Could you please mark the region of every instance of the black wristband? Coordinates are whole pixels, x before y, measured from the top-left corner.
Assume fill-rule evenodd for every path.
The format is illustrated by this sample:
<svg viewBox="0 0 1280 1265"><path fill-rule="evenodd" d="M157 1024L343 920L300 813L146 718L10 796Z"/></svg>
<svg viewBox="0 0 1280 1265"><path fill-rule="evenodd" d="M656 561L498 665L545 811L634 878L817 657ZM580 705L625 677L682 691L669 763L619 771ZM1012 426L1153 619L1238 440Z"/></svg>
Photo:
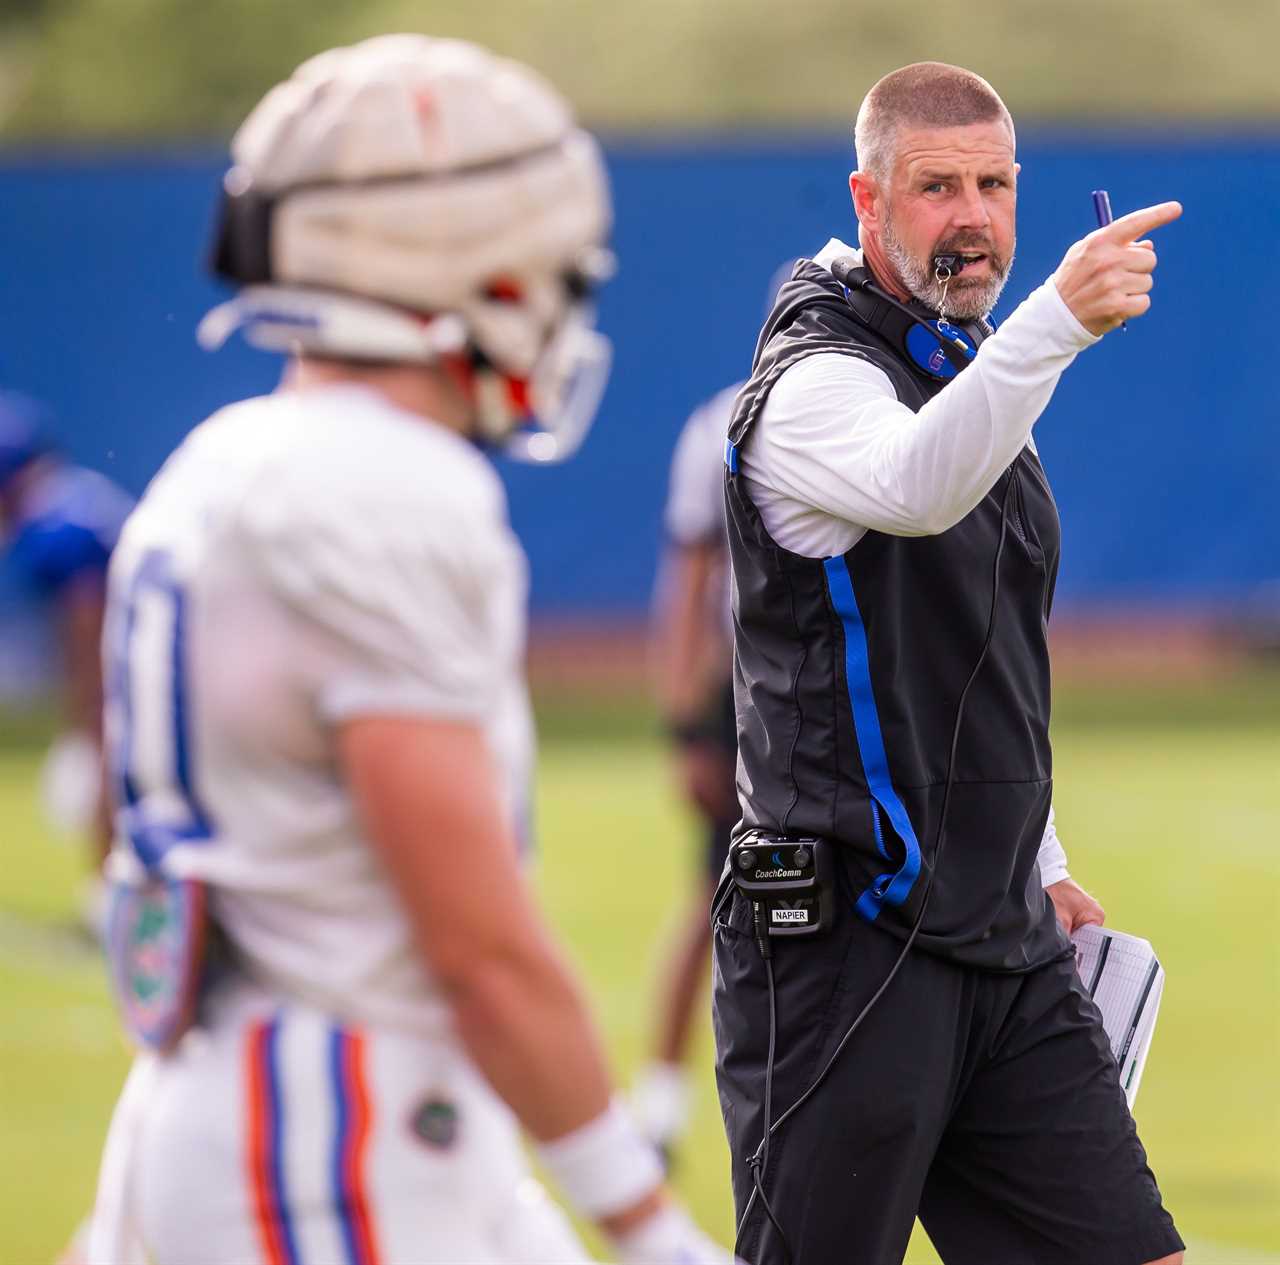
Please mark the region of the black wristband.
<svg viewBox="0 0 1280 1265"><path fill-rule="evenodd" d="M689 747L712 741L714 736L705 720L666 721L665 728L667 735L674 744L681 747Z"/></svg>

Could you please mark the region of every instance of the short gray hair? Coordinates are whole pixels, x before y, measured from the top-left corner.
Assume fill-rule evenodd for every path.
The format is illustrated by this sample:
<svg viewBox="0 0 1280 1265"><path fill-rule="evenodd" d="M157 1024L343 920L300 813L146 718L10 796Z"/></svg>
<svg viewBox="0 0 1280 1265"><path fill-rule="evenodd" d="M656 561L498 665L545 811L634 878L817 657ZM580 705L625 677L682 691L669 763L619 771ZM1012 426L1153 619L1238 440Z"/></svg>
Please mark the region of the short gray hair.
<svg viewBox="0 0 1280 1265"><path fill-rule="evenodd" d="M1014 137L1014 123L1002 100L988 82L969 70L939 62L918 62L882 77L869 91L861 104L855 126L855 147L859 168L880 180L887 177L894 163L898 130L903 127L955 127L1003 119Z"/></svg>

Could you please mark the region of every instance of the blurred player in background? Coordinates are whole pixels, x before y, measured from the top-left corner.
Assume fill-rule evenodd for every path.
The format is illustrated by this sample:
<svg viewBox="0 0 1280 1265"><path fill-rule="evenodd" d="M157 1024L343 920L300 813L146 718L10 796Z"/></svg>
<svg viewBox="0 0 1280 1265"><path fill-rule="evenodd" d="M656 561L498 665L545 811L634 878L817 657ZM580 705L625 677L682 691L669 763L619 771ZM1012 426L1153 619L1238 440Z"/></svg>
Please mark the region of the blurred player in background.
<svg viewBox="0 0 1280 1265"><path fill-rule="evenodd" d="M739 382L721 391L693 412L684 425L673 456L664 522L666 539L656 596L654 640L658 701L674 749L681 791L702 821L705 834L705 865L698 868L701 878L663 968L651 1061L642 1071L632 1092L640 1127L668 1158L688 1127L690 1090L685 1064L692 1044L694 1019L710 965L711 933L707 912L728 852L731 831L740 816L735 785L736 731L731 670L731 621L723 494L723 447Z"/></svg>
<svg viewBox="0 0 1280 1265"><path fill-rule="evenodd" d="M126 528L111 572L107 737L122 804L111 871L119 892L111 930L113 967L127 1020L144 1045L112 1120L88 1251L95 1265L229 1263L586 1261L564 1216L531 1179L518 1138L522 1124L569 1202L603 1228L625 1262L727 1262L666 1194L659 1159L614 1101L598 1037L521 872L534 750L522 664L526 567L482 443L542 461L569 455L589 425L607 374L608 344L592 329L587 298L603 270L610 207L599 150L551 88L524 67L460 42L395 35L319 55L267 96L236 135L216 258L219 272L244 288L201 326L208 345L241 327L257 345L293 351L288 389L227 408L196 429L161 470ZM202 907L218 945L201 966Z"/></svg>
<svg viewBox="0 0 1280 1265"><path fill-rule="evenodd" d="M732 829L740 817L735 780L737 743L732 676L732 619L723 490L724 448L734 400L743 383L737 381L700 405L686 420L673 453L664 521L665 542L655 594L654 649L657 701L674 750L680 788L704 825L705 863L698 869L701 878L662 971L652 1055L633 1088L633 1101L641 1127L670 1162L674 1148L687 1129L690 1113L690 1079L684 1068L692 1047L694 1018L710 966L711 934L708 910L727 857ZM764 311L771 311L780 288L790 277L796 260L787 258L770 277Z"/></svg>
<svg viewBox="0 0 1280 1265"><path fill-rule="evenodd" d="M63 832L91 835L95 872L104 857L110 834L104 791L101 749L102 682L100 648L108 560L133 501L100 473L66 462L50 441L48 412L37 402L14 392L0 391L0 552L25 589L50 612L59 639L57 664L63 685L62 731L46 758L42 778L44 805L53 823Z"/></svg>

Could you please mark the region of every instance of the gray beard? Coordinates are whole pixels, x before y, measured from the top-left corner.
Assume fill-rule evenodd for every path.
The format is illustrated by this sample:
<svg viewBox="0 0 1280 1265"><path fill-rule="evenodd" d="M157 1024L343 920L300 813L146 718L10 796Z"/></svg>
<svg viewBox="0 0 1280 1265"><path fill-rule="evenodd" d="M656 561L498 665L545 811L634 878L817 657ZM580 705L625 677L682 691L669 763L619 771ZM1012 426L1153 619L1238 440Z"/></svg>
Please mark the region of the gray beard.
<svg viewBox="0 0 1280 1265"><path fill-rule="evenodd" d="M975 320L986 316L994 307L1006 283L1013 261L1013 251L1002 269L997 271L994 257L988 256L992 264L992 274L985 282L965 282L963 271L946 284L937 280L931 258L926 264L914 259L895 235L891 221L887 221L882 229L881 242L888 260L895 270L908 292L930 309L961 320Z"/></svg>

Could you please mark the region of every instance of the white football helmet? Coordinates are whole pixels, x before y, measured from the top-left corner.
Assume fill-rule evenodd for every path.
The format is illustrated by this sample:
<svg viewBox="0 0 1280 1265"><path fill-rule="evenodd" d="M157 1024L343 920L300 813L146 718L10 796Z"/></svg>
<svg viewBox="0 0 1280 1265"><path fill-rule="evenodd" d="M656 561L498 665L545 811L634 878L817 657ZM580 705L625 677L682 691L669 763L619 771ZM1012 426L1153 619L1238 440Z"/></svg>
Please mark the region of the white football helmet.
<svg viewBox="0 0 1280 1265"><path fill-rule="evenodd" d="M610 343L594 329L591 290L611 272L612 258L604 247L612 216L602 157L594 139L575 125L565 101L535 72L466 42L394 34L326 52L308 61L265 97L234 136L214 262L216 272L243 287L237 297L208 314L197 332L202 345L216 348L238 327L253 344L269 349L377 361L430 363L445 355L466 354L481 437L531 460L560 460L578 447L598 407L610 365Z"/></svg>

